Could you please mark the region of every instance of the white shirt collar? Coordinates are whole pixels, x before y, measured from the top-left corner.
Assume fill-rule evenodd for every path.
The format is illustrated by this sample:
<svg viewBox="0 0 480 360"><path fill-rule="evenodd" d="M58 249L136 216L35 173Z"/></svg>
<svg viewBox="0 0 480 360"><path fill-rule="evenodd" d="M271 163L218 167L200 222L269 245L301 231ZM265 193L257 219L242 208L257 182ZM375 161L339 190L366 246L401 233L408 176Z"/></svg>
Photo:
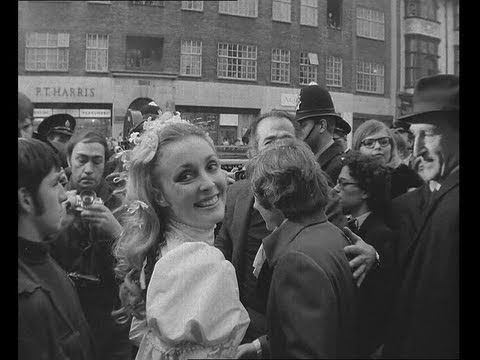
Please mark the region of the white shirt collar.
<svg viewBox="0 0 480 360"><path fill-rule="evenodd" d="M429 187L431 192L438 191L440 189L441 185L441 184L434 180L430 180L429 183Z"/></svg>
<svg viewBox="0 0 480 360"><path fill-rule="evenodd" d="M371 213L371 211L369 211L365 213L356 218L358 222L358 228L360 228L366 219Z"/></svg>

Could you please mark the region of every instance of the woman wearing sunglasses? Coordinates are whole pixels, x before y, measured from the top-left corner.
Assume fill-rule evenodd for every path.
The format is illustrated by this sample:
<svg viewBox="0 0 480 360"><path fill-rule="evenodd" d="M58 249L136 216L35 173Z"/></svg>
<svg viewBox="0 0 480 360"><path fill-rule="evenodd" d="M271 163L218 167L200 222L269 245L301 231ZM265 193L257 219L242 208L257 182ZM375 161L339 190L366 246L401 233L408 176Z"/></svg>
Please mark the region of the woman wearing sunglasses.
<svg viewBox="0 0 480 360"><path fill-rule="evenodd" d="M391 197L392 199L404 193L422 185L423 182L416 172L401 162L400 157L398 153L397 146L392 133L386 124L377 120L372 119L364 122L357 128L353 136L352 150L356 150L365 155L373 157L377 159L383 164L392 169L391 180Z"/></svg>

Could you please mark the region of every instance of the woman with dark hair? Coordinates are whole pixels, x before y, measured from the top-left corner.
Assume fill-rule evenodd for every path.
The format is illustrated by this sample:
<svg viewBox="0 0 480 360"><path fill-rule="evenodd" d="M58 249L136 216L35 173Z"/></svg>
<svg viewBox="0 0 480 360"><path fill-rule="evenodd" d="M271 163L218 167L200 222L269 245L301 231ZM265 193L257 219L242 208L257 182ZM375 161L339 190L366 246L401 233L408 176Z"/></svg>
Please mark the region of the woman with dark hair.
<svg viewBox="0 0 480 360"><path fill-rule="evenodd" d="M369 358L383 342L392 298L391 277L391 249L394 238L393 232L386 224L390 211L390 172L388 168L376 159L353 151L348 154L344 160L344 165L340 173L337 184L334 189L338 192L343 210L345 214L351 216L348 226L351 230L376 249L378 255L377 264L372 267L363 281L359 289L359 320L360 330L358 334L359 358ZM349 246L345 250L349 254Z"/></svg>
<svg viewBox="0 0 480 360"><path fill-rule="evenodd" d="M341 230L327 220L324 210L328 195L327 179L310 148L300 140L290 138L274 141L249 162L247 171L250 177L255 198L254 206L260 213L272 233L263 240L254 262L255 272L260 280L266 274L271 274L267 305L268 335L240 346L238 356L257 355L261 352L263 358L313 358L355 358L356 327L356 289L350 268L343 249L348 243Z"/></svg>
<svg viewBox="0 0 480 360"><path fill-rule="evenodd" d="M423 181L416 172L401 162L401 159L398 153L397 145L392 133L388 126L382 122L377 120L372 119L364 122L357 128L353 136L352 150L356 150L365 155L375 158L391 169L392 174L391 179L391 197L392 199L406 192L414 189L422 185Z"/></svg>
<svg viewBox="0 0 480 360"><path fill-rule="evenodd" d="M238 286L233 266L214 245L214 226L224 218L225 206L226 178L220 167L220 163L213 142L203 130L181 119L178 115L171 117L166 113L154 120L144 122L144 131L130 155L126 197L130 204L122 220L124 229L114 248L114 254L118 262L116 268L117 276L125 280L119 291L124 308L113 313L117 320L126 323L133 314L130 337L139 347L136 359L141 360L204 358L233 358L249 324L249 316L239 300Z"/></svg>

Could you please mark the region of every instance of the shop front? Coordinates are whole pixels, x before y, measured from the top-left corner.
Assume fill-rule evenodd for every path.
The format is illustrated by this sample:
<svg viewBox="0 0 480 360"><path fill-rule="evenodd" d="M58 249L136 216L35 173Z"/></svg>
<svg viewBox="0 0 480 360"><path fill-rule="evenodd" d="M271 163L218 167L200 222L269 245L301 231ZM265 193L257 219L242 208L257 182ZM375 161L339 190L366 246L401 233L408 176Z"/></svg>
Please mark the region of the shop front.
<svg viewBox="0 0 480 360"><path fill-rule="evenodd" d="M44 76L18 76L18 90L28 96L34 105L34 131L43 119L51 115L61 113L67 113L73 116L76 120L76 125L75 132L80 130L87 129L95 130L107 137L110 137L112 132L113 99L114 99L112 82L111 78L97 77Z"/></svg>

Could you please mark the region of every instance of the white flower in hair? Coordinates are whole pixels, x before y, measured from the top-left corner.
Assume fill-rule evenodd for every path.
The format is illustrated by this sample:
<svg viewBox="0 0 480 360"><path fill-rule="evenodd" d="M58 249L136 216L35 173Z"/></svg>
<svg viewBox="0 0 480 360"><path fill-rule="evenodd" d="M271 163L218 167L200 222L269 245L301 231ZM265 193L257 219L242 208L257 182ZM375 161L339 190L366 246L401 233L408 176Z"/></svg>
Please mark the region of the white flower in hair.
<svg viewBox="0 0 480 360"><path fill-rule="evenodd" d="M159 130L166 126L167 125L175 123L184 123L188 124L190 123L186 120L182 119L179 112L166 112L161 115L153 120L145 121L143 125L143 129L146 131L151 130Z"/></svg>
<svg viewBox="0 0 480 360"><path fill-rule="evenodd" d="M132 133L131 133L128 141L131 143L135 144L133 145L138 145L140 141L139 134L140 136L139 132L134 132Z"/></svg>

